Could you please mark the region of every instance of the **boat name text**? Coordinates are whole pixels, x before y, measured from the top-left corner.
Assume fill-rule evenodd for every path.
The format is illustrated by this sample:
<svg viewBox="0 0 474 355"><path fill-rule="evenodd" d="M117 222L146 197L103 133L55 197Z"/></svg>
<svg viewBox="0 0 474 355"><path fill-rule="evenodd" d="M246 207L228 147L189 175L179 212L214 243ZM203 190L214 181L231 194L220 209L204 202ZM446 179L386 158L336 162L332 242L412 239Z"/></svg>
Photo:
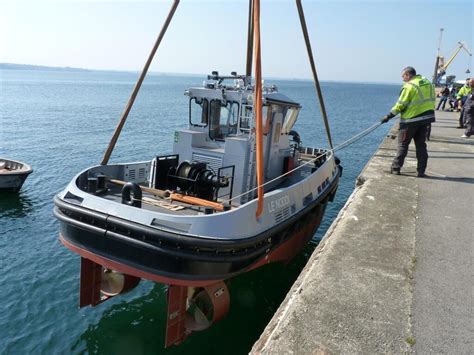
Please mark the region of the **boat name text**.
<svg viewBox="0 0 474 355"><path fill-rule="evenodd" d="M286 206L289 205L290 201L290 199L288 195L286 195L280 198L269 202L268 205L268 209L269 213L273 213L273 212Z"/></svg>

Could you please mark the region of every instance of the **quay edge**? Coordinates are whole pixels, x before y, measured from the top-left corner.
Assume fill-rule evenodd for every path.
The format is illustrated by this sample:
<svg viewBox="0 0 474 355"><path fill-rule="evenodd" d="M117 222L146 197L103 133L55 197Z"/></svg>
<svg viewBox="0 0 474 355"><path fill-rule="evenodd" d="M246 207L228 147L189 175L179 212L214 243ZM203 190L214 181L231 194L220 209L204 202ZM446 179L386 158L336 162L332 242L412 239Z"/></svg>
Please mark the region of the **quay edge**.
<svg viewBox="0 0 474 355"><path fill-rule="evenodd" d="M454 218L443 220L442 214L449 214L449 207L437 217L433 212L434 205L427 209L426 204L444 189L451 193L457 189L467 196L474 196L474 167L465 166L464 171L450 152L460 153L459 159L473 158L474 142L458 138L463 133L455 128L458 115L437 112L438 123L434 124L431 141L427 143L430 159L427 173L433 175L427 179L416 178L416 162L413 145L400 176L389 174L390 163L396 151L396 128L391 130L358 178L355 190L341 210L273 318L251 350L251 354L294 353L298 354L353 353L403 353L415 351L461 351L469 349L473 342L462 328L469 329L469 313L469 274L469 253L462 253L465 270L453 271L447 266L445 271L436 266L437 260L431 256L433 246L441 255L447 250L446 237L457 237L456 224L446 227L445 223L460 223ZM469 232L465 230L465 236L456 242L461 250L469 250ZM454 337L453 342L446 342L443 336L448 333ZM454 285L444 282L444 278L457 279ZM469 205L469 199L464 198L460 207ZM468 217L469 208L465 208L464 217ZM453 317L457 317L461 322L456 325ZM445 235L450 226L452 235ZM432 215L425 215L428 209Z"/></svg>

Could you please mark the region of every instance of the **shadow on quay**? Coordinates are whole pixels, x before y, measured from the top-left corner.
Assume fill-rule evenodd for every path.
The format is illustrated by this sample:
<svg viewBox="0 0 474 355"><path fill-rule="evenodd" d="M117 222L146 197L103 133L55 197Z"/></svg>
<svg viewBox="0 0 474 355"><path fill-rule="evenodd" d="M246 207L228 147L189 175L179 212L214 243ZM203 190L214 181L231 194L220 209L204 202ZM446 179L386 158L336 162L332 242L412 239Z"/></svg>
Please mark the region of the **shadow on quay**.
<svg viewBox="0 0 474 355"><path fill-rule="evenodd" d="M440 139L433 136L430 141L431 142L435 142L451 144L466 145L474 145L474 139L466 138L461 138L453 140ZM460 128L459 132L460 136L463 132Z"/></svg>

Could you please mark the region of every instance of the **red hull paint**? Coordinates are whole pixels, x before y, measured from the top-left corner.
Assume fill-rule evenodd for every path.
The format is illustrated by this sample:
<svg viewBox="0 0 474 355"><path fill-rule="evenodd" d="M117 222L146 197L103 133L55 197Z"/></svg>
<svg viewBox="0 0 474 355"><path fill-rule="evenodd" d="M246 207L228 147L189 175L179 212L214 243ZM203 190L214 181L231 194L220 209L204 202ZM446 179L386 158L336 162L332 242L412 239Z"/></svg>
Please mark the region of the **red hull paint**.
<svg viewBox="0 0 474 355"><path fill-rule="evenodd" d="M122 273L145 279L169 285L174 285L194 287L203 287L207 285L215 283L223 280L201 280L197 281L191 280L184 280L169 278L157 275L131 267L98 255L76 246L70 243L60 234L60 241L68 248L79 255L105 267Z"/></svg>
<svg viewBox="0 0 474 355"><path fill-rule="evenodd" d="M68 248L79 255L105 267L126 274L164 284L171 285L194 287L204 287L224 280L189 280L170 278L154 274L134 268L98 255L76 246L70 243L60 234L60 241ZM320 216L315 218L301 229L293 233L288 240L261 259L249 267L246 271L250 271L269 263L274 262L286 262L293 258L310 240L321 221L322 213Z"/></svg>
<svg viewBox="0 0 474 355"><path fill-rule="evenodd" d="M310 241L319 225L322 218L322 214L321 216L312 221L301 229L293 234L289 239L289 240L268 254L268 256L260 260L250 267L248 271L255 269L269 263L274 262L287 262L299 253L306 244Z"/></svg>
<svg viewBox="0 0 474 355"><path fill-rule="evenodd" d="M80 296L79 307L81 308L90 305L95 306L101 303L101 294L100 290L101 286L101 281L102 267L98 264L86 258L81 257L80 289Z"/></svg>
<svg viewBox="0 0 474 355"><path fill-rule="evenodd" d="M183 286L170 286L168 289L168 293L167 298L168 298L167 321L165 341L165 348L166 348L174 344L178 345L180 343L186 338L186 304L188 288Z"/></svg>

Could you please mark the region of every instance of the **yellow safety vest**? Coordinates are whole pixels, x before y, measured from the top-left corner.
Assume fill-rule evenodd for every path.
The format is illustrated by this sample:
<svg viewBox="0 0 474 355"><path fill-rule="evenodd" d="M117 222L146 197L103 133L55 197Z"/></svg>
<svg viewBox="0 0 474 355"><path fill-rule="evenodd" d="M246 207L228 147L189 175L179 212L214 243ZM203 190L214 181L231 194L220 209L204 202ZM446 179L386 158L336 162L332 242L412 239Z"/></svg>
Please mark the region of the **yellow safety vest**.
<svg viewBox="0 0 474 355"><path fill-rule="evenodd" d="M456 97L459 100L463 98L464 96L468 96L471 92L472 94L472 88L470 86L464 85L459 91Z"/></svg>
<svg viewBox="0 0 474 355"><path fill-rule="evenodd" d="M408 82L403 85L398 101L391 109L391 113L395 115L400 113L401 117L400 123L400 127L406 124L411 124L417 122L429 123L435 120L434 112L435 104L435 92L434 87L429 80L420 75L416 75Z"/></svg>

